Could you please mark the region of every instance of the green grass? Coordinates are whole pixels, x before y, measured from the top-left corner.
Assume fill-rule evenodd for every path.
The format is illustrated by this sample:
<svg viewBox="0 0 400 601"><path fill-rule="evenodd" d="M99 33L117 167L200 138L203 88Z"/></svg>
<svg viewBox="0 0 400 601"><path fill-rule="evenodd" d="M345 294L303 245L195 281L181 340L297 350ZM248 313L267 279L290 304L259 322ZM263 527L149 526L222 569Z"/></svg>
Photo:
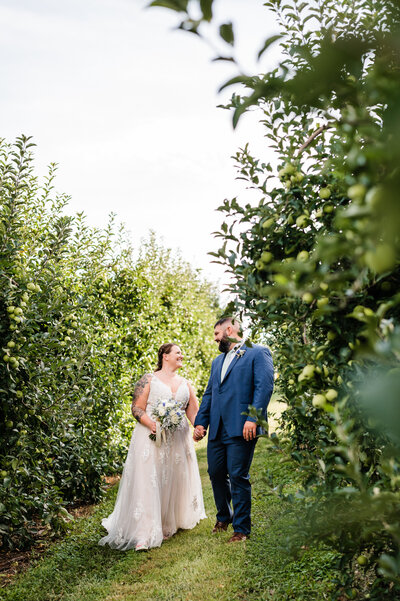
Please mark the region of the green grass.
<svg viewBox="0 0 400 601"><path fill-rule="evenodd" d="M278 482L286 482L290 488L295 489L296 477L292 466L280 463L280 455L266 449L266 440L260 440L257 446L252 468L253 492L253 530L251 539L245 543L226 545L230 532L211 536L210 532L215 520L215 510L206 468L206 451L204 443L198 447L198 457L208 518L191 531L181 531L157 549L139 553L133 551L121 552L98 546L98 540L104 533L100 520L111 512L115 500L116 488L108 492L106 500L101 503L90 517L78 520L63 541L55 544L42 558L0 593L0 598L6 601L134 601L214 601L305 600L325 600L334 572L330 567L333 555L320 551L306 551L298 560L293 560L286 552L284 543L289 522L285 503L277 497L266 494L265 472L267 468Z"/></svg>
<svg viewBox="0 0 400 601"><path fill-rule="evenodd" d="M266 440L260 440L257 445L252 467L253 497L252 517L253 521L252 537L246 553L244 574L245 574L244 586L246 593L246 601L284 601L294 599L298 601L306 601L330 599L329 591L334 590L333 580L339 576L334 567L336 556L330 551L315 548L301 550L295 559L288 551L289 545L287 539L296 520L289 505L277 495L271 494L266 475L268 469L268 477L272 479L274 487L284 483L286 493L295 492L299 486L299 478L292 463L282 463L282 455L276 451L266 449Z"/></svg>

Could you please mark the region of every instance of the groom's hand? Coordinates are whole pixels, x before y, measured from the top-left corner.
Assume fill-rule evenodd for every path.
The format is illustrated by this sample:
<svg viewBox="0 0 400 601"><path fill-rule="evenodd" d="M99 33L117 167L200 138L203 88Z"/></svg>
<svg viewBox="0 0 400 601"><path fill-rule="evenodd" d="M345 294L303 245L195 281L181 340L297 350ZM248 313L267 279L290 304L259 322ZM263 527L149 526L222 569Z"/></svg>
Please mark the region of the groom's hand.
<svg viewBox="0 0 400 601"><path fill-rule="evenodd" d="M193 437L194 441L196 441L196 442L200 440L205 436L206 432L205 428L203 426L199 425L194 428Z"/></svg>
<svg viewBox="0 0 400 601"><path fill-rule="evenodd" d="M250 441L255 439L256 437L257 424L253 422L249 421L246 421L244 425L243 432L243 436L246 441Z"/></svg>

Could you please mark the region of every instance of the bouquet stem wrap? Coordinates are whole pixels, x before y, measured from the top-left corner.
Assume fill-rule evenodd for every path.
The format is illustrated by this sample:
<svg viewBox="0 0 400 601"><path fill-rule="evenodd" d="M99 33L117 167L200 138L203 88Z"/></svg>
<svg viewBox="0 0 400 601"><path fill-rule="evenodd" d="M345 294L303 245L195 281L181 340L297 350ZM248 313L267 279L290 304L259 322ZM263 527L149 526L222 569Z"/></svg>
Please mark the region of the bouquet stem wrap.
<svg viewBox="0 0 400 601"><path fill-rule="evenodd" d="M156 423L156 446L159 447L161 446L161 442L164 441L165 443L166 434L165 436L165 431L161 429L161 426L160 421L157 420Z"/></svg>

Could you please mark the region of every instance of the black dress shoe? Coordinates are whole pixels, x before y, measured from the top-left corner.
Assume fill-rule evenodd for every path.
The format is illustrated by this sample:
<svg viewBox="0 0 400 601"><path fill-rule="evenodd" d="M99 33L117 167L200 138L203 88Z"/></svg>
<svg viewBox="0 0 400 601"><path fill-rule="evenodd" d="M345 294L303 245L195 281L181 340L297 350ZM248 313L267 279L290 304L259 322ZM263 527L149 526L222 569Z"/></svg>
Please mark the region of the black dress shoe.
<svg viewBox="0 0 400 601"><path fill-rule="evenodd" d="M212 531L212 534L219 533L217 532L222 532L226 531L229 525L229 522L223 522L217 521Z"/></svg>

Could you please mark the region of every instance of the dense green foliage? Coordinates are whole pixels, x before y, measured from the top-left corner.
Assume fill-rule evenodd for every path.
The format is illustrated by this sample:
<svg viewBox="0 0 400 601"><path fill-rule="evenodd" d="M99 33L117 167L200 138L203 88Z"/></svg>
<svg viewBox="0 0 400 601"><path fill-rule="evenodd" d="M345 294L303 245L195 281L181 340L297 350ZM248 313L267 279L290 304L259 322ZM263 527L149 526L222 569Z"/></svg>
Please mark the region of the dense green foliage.
<svg viewBox="0 0 400 601"><path fill-rule="evenodd" d="M323 541L342 555L342 592L353 598L366 594L354 581L354 560L375 576L366 593L370 599L397 599L400 588L400 523L398 509L400 498L399 342L400 220L398 193L400 186L400 8L397 1L348 0L311 2L271 0L264 3L279 24L282 33L267 40L259 55L267 52L270 45L280 39L282 60L279 66L264 75L239 75L224 85L241 84L240 94L233 94L231 105L234 126L249 107L259 107L261 124L276 156L270 165L253 157L247 145L235 156L239 174L251 190L250 202L226 199L220 209L226 217L219 234L223 244L215 259L225 264L235 277L231 289L236 296L236 308L250 316L256 329L268 332L280 376L280 391L287 405L282 421L289 450L302 472L303 519L292 545ZM160 3L183 13L182 28L201 35L212 14L213 2L167 2ZM221 38L234 47L234 32L227 22L220 29ZM198 5L200 17L187 12Z"/></svg>
<svg viewBox="0 0 400 601"><path fill-rule="evenodd" d="M129 411L132 385L143 373L154 369L158 346L171 339L181 345L186 357L185 372L200 392L205 384L209 363L213 354L211 330L217 310L216 292L188 264L157 244L152 236L141 248L136 259L122 230L116 232L112 220L105 231L88 227L82 214L72 217L65 214L68 198L53 192L54 166L44 184L40 184L32 169L31 142L20 137L12 147L4 143L0 149L0 332L2 352L0 359L1 444L0 451L0 531L5 545L13 547L27 543L39 528L61 528L67 518L66 504L79 500L91 501L100 497L103 474L119 470L134 423Z"/></svg>

